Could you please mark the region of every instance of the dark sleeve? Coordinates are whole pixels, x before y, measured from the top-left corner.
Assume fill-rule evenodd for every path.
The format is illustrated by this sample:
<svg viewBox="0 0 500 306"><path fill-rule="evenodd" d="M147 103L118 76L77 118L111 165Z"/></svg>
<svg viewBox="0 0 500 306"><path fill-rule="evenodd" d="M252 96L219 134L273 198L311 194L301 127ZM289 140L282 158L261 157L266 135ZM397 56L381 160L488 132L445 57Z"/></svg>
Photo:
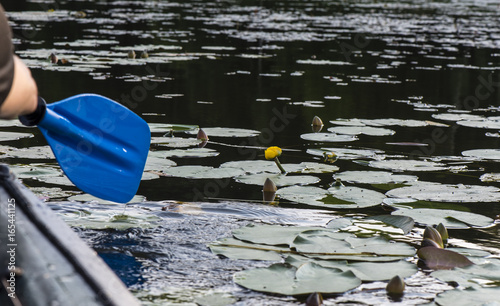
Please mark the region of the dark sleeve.
<svg viewBox="0 0 500 306"><path fill-rule="evenodd" d="M10 91L12 85L14 74L13 44L11 40L12 36L11 32L6 15L2 6L0 4L0 105L3 103Z"/></svg>

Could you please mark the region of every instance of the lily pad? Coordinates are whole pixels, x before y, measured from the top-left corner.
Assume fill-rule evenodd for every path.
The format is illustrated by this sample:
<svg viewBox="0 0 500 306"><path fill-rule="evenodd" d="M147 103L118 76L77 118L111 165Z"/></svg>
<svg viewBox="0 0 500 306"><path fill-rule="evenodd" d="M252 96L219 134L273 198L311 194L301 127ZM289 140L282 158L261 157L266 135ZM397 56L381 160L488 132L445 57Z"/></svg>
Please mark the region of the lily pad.
<svg viewBox="0 0 500 306"><path fill-rule="evenodd" d="M177 165L174 161L168 159L163 156L163 151L149 151L144 171L164 171L164 170Z"/></svg>
<svg viewBox="0 0 500 306"><path fill-rule="evenodd" d="M201 143L201 141L195 138L170 137L152 137L151 140L151 144L161 145L162 146L174 148L185 148L189 147L196 146Z"/></svg>
<svg viewBox="0 0 500 306"><path fill-rule="evenodd" d="M500 129L500 117L492 117L486 118L486 117L481 120L461 120L457 122L458 125L475 128L489 129L493 129L497 130Z"/></svg>
<svg viewBox="0 0 500 306"><path fill-rule="evenodd" d="M212 149L206 148L192 148L190 149L176 149L161 151L156 151L155 155L160 156L164 158L199 158L214 157L220 154L218 151Z"/></svg>
<svg viewBox="0 0 500 306"><path fill-rule="evenodd" d="M216 242L209 245L211 252L217 255L221 255L228 258L232 259L253 260L276 261L280 261L282 259L279 249L274 249L270 250L268 245L264 247L266 248L260 249L258 245L244 242L240 240L231 238L227 238ZM288 250L288 248L284 248L284 250Z"/></svg>
<svg viewBox="0 0 500 306"><path fill-rule="evenodd" d="M360 149L338 148L322 148L320 149L307 149L307 153L312 155L317 156L323 157L325 152L333 152L337 155L339 159L344 159L348 160L364 158L376 159L379 156L385 152L381 150L371 149Z"/></svg>
<svg viewBox="0 0 500 306"><path fill-rule="evenodd" d="M277 193L282 198L294 202L315 206L326 207L336 209L353 209L362 208L379 205L383 200L386 197L381 193L367 189L355 187L347 187L343 186L337 187L332 187L327 190L318 187L308 186L292 186L279 189Z"/></svg>
<svg viewBox="0 0 500 306"><path fill-rule="evenodd" d="M458 253L448 250L440 248L434 247L422 247L417 253L420 259L422 259L427 267L434 270L451 269L458 267L464 267L469 266L473 264L468 258Z"/></svg>
<svg viewBox="0 0 500 306"><path fill-rule="evenodd" d="M148 123L151 133L166 133L172 131L190 131L197 130L199 126L195 125L188 125L176 124L156 123Z"/></svg>
<svg viewBox="0 0 500 306"><path fill-rule="evenodd" d="M406 175L400 175L385 171L345 171L334 175L334 179L340 179L344 182L358 183L365 184L401 184L410 183L414 182L418 180L418 176Z"/></svg>
<svg viewBox="0 0 500 306"><path fill-rule="evenodd" d="M258 173L258 174L245 175L236 177L235 180L240 183L262 186L268 177L279 187L295 185L305 185L314 184L320 181L320 179L316 177L312 176L305 176L275 174Z"/></svg>
<svg viewBox="0 0 500 306"><path fill-rule="evenodd" d="M11 132L0 132L0 141L8 141L17 140L23 138L28 138L33 137L33 134L29 133Z"/></svg>
<svg viewBox="0 0 500 306"><path fill-rule="evenodd" d="M370 161L368 164L370 167L384 169L389 169L395 171L435 171L448 170L449 168L445 164L431 161L415 160L408 160L392 159L390 160L380 160Z"/></svg>
<svg viewBox="0 0 500 306"><path fill-rule="evenodd" d="M370 219L377 220L393 226L402 229L405 235L409 233L414 226L415 222L413 218L407 216L397 215L377 215L379 216L375 216L367 217Z"/></svg>
<svg viewBox="0 0 500 306"><path fill-rule="evenodd" d="M398 188L390 190L385 194L389 197L404 198L411 198L424 201L449 202L465 202L469 203L484 202L496 202L500 201L500 188L491 186L471 185L464 185L460 184L456 185L451 184L423 183L411 186Z"/></svg>
<svg viewBox="0 0 500 306"><path fill-rule="evenodd" d="M479 179L483 182L500 182L500 173L486 173L482 175L481 175Z"/></svg>
<svg viewBox="0 0 500 306"><path fill-rule="evenodd" d="M462 152L462 155L468 157L472 157L481 159L492 160L500 160L500 149L475 149L471 150L467 150Z"/></svg>
<svg viewBox="0 0 500 306"><path fill-rule="evenodd" d="M250 225L237 229L233 230L232 234L236 238L240 240L252 242L253 243L271 245L286 245L288 247L294 240L297 235L302 232L308 230L315 230L322 229L319 227L306 227L288 226L266 225L256 225L250 224Z"/></svg>
<svg viewBox="0 0 500 306"><path fill-rule="evenodd" d="M485 288L481 287L470 287L463 290L459 289L450 290L439 294L434 301L440 305L454 305L458 306L479 305L485 305L496 306L500 305L498 301L498 297L500 296L500 289L497 285L497 287L488 287Z"/></svg>
<svg viewBox="0 0 500 306"><path fill-rule="evenodd" d="M63 173L61 169L57 166L53 166L46 164L38 164L34 163L29 165L10 165L10 169L15 173L16 177L24 179L36 179L42 177L57 176L61 176Z"/></svg>
<svg viewBox="0 0 500 306"><path fill-rule="evenodd" d="M209 137L213 136L214 137L253 137L257 136L261 133L260 132L256 130L237 128L213 127L204 127L203 130ZM192 130L190 131L185 132L189 134L196 135L198 132L198 130Z"/></svg>
<svg viewBox="0 0 500 306"><path fill-rule="evenodd" d="M361 280L354 275L351 271L343 272L339 269L323 267L314 263L307 263L297 268L291 265L278 263L280 264L274 264L267 268L259 268L236 273L233 278L236 283L246 288L257 291L275 293L285 295L302 295L316 292L325 293L341 293L355 288L361 284Z"/></svg>
<svg viewBox="0 0 500 306"><path fill-rule="evenodd" d="M462 288L473 287L477 287L483 283L487 286L491 283L497 283L497 288L499 288L500 278L500 261L497 259L489 258L482 264L476 264L467 266L462 268L458 268L451 270L441 270L432 272L431 275L445 282L457 282Z"/></svg>
<svg viewBox="0 0 500 306"><path fill-rule="evenodd" d="M442 223L448 228L469 228L470 226L481 227L491 226L494 222L494 220L488 217L481 215L469 212L458 211L454 210L434 209L421 208L419 209L403 209L397 210L391 213L393 215L400 215L410 217L415 220L416 223L423 225L435 225Z"/></svg>
<svg viewBox="0 0 500 306"><path fill-rule="evenodd" d="M302 139L311 141L322 142L350 142L358 140L358 138L354 136L346 135L342 135L331 133L307 133L305 134L299 135Z"/></svg>
<svg viewBox="0 0 500 306"><path fill-rule="evenodd" d="M50 147L48 146L35 146L28 148L16 148L8 146L0 146L0 153L6 154L2 157L26 158L27 159L49 159L56 160Z"/></svg>
<svg viewBox="0 0 500 306"><path fill-rule="evenodd" d="M196 179L215 179L228 178L245 174L242 170L237 169L223 168L214 168L210 166L190 165L184 166L179 166L168 168L163 171L163 175L168 176L187 178Z"/></svg>
<svg viewBox="0 0 500 306"><path fill-rule="evenodd" d="M395 135L396 131L384 128L365 126L338 126L329 128L328 127L328 131L334 133L348 135L358 135L362 134L370 136L386 136Z"/></svg>
<svg viewBox="0 0 500 306"><path fill-rule="evenodd" d="M304 162L303 162L298 165L303 167L303 169L299 172L304 173L329 173L334 172L339 170L339 167L333 165L329 165L324 163Z"/></svg>
<svg viewBox="0 0 500 306"><path fill-rule="evenodd" d="M246 160L244 161L233 161L224 163L220 165L220 168L229 168L242 170L248 174L254 174L267 172L270 173L281 173L274 161L260 160ZM297 172L301 172L305 167L305 165L297 164L282 164L285 170L290 173Z"/></svg>
<svg viewBox="0 0 500 306"><path fill-rule="evenodd" d="M432 116L433 118L448 121L452 121L471 120L475 120L473 121L479 120L479 121L484 119L485 117L477 115L475 115L464 113L443 113L439 114L433 114Z"/></svg>

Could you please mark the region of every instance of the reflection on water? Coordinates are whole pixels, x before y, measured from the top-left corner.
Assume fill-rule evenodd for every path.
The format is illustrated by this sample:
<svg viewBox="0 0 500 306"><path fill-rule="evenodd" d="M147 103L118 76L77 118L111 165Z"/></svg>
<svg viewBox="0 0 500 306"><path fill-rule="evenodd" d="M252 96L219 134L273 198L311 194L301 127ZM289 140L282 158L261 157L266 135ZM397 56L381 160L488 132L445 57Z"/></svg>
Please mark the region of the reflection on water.
<svg viewBox="0 0 500 306"><path fill-rule="evenodd" d="M283 148L281 163L297 165L303 162L322 163L324 152L336 152L338 172L377 170L416 176L418 180L451 184L498 186L498 151L468 151L479 149L497 149L499 142L500 6L494 1L263 1L235 1L222 2L176 1L20 1L3 4L8 12L15 36L16 51L32 69L42 95L51 102L84 92L100 93L120 102L143 117L153 128L154 142L143 181L138 193L150 201L186 201L183 205L164 202L140 202L125 208L109 204L58 203L78 192L58 171L41 135L35 129L28 129L35 137L16 139L28 130L11 122L1 127L7 134L0 148L4 161L12 165L19 177L53 205L71 225L122 224L122 230L80 229L79 234L101 253L113 268L127 262L133 271L118 269L118 273L144 301L157 299L187 302L211 298L282 305L296 300L252 293L232 285L231 274L244 268L266 265L260 262L219 260L207 250L205 244L229 234L231 229L259 220L267 223L323 225L331 217L301 205L281 201L280 205L291 209L262 206L262 187L237 181L220 165L235 161L264 160L262 148L275 145ZM488 229L456 231L456 235L478 247L498 250L497 227ZM382 286L374 282L372 289L360 290L338 298L338 302L348 299L375 305L386 301ZM417 304L431 299L446 287L418 274L412 281L435 285L419 295L417 288L408 302ZM499 204L462 203L459 208L493 218L500 213ZM312 174L321 181L313 185L327 190L334 181L332 172ZM197 149L196 127L207 128L209 141L202 150ZM320 134L311 133L311 120L317 114L325 125ZM358 182L344 182L350 186L367 188L385 193L384 187ZM187 176L180 166L202 166L205 172ZM337 213L384 214L380 208ZM64 60L54 64L48 60L51 53ZM255 167L245 171L259 174L260 168ZM86 211L93 211L92 219L86 219ZM494 179L480 181L482 174ZM29 172L23 164L33 164ZM133 49L135 58L127 56ZM145 50L149 57L139 56ZM161 139L173 136L175 141Z"/></svg>

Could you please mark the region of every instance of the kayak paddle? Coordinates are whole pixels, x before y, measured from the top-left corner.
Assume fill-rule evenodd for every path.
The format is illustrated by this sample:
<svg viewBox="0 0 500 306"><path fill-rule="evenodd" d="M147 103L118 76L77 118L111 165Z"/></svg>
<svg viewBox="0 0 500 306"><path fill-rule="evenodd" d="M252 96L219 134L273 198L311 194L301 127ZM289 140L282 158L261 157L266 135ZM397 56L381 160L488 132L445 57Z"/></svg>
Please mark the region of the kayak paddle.
<svg viewBox="0 0 500 306"><path fill-rule="evenodd" d="M32 126L36 125L41 131L51 148L60 166L66 175L79 189L102 199L123 203L128 202L137 192L144 168L149 150L151 136L149 127L143 119L125 107L114 101L102 96L93 94L81 94L47 105L43 99L39 97L37 110L31 114L18 117L24 125Z"/></svg>

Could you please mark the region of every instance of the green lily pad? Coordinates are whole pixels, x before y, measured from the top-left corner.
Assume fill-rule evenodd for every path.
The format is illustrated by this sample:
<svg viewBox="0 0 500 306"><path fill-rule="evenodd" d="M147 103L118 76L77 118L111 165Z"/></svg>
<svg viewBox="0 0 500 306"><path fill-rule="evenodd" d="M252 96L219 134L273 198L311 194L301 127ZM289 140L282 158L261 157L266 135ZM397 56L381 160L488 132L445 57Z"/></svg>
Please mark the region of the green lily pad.
<svg viewBox="0 0 500 306"><path fill-rule="evenodd" d="M144 171L164 171L164 170L177 165L174 161L168 159L163 156L164 151L149 151Z"/></svg>
<svg viewBox="0 0 500 306"><path fill-rule="evenodd" d="M367 126L339 126L335 127L328 128L328 132L347 135L358 135L362 134L370 136L387 136L394 135L396 132L393 130L383 128Z"/></svg>
<svg viewBox="0 0 500 306"><path fill-rule="evenodd" d="M8 141L17 140L23 138L29 138L33 137L33 134L29 133L11 132L0 132L0 141Z"/></svg>
<svg viewBox="0 0 500 306"><path fill-rule="evenodd" d="M367 217L370 219L377 220L393 226L402 229L405 235L409 233L414 226L415 222L413 218L407 216L397 215L377 215L379 216L375 216Z"/></svg>
<svg viewBox="0 0 500 306"><path fill-rule="evenodd" d="M278 187L296 185L305 185L314 184L320 181L320 179L316 177L312 176L304 176L276 174L259 173L257 174L244 175L236 177L235 176L235 180L240 183L263 186L263 185L267 178L270 178Z"/></svg>
<svg viewBox="0 0 500 306"><path fill-rule="evenodd" d="M500 182L500 173L486 173L482 175L481 175L479 179L483 182Z"/></svg>
<svg viewBox="0 0 500 306"><path fill-rule="evenodd" d="M260 249L258 244L247 243L237 239L229 238L225 238L209 245L211 252L217 255L221 255L231 259L254 260L276 261L280 261L282 258L280 254L280 250L288 250L288 247L280 249L278 248L270 248L266 246Z"/></svg>
<svg viewBox="0 0 500 306"><path fill-rule="evenodd" d="M462 155L468 157L472 157L481 159L492 160L500 160L500 149L476 149L472 150L467 150L462 152Z"/></svg>
<svg viewBox="0 0 500 306"><path fill-rule="evenodd" d="M418 209L400 209L390 213L393 215L400 215L410 217L415 220L416 223L423 225L436 225L440 223L451 229L456 228L469 228L470 226L481 227L491 226L494 222L494 220L485 216L473 213L460 211L439 209L433 209L422 208Z"/></svg>
<svg viewBox="0 0 500 306"><path fill-rule="evenodd" d="M176 124L156 123L148 123L151 133L166 133L172 131L190 131L197 130L199 126L195 125L188 125Z"/></svg>
<svg viewBox="0 0 500 306"><path fill-rule="evenodd" d="M449 168L445 164L431 161L415 160L405 160L394 159L390 160L380 160L370 161L367 165L374 168L387 169L395 171L435 171L448 170Z"/></svg>
<svg viewBox="0 0 500 306"><path fill-rule="evenodd" d="M318 187L308 186L293 186L291 187L286 187L278 190L277 194L282 198L293 202L315 206L326 207L336 209L353 209L362 208L379 205L386 196L381 193L367 189L355 187L347 187L343 186L337 187L332 187L327 190Z"/></svg>
<svg viewBox="0 0 500 306"><path fill-rule="evenodd" d="M354 136L346 135L342 135L331 133L307 133L305 134L299 135L302 139L311 141L322 142L350 142L358 140L358 138Z"/></svg>
<svg viewBox="0 0 500 306"><path fill-rule="evenodd" d="M384 151L373 149L359 149L337 148L322 148L320 149L308 149L306 152L311 155L323 157L325 152L334 152L338 157L340 159L352 160L353 159L362 159L364 158L375 159L385 152Z"/></svg>
<svg viewBox="0 0 500 306"><path fill-rule="evenodd" d="M322 229L319 227L301 227L269 225L255 225L251 224L249 225L232 231L233 236L239 240L248 241L253 243L271 245L286 245L288 247L294 240L297 235L302 232L308 230L315 230Z"/></svg>
<svg viewBox="0 0 500 306"><path fill-rule="evenodd" d="M334 172L339 170L339 167L333 165L329 165L324 163L306 162L303 162L298 165L303 167L303 169L299 172L304 173L329 173Z"/></svg>
<svg viewBox="0 0 500 306"><path fill-rule="evenodd" d="M51 159L55 160L55 157L50 147L48 146L36 146L28 148L16 148L8 146L0 146L0 153L6 154L4 157L24 158L29 159Z"/></svg>
<svg viewBox="0 0 500 306"><path fill-rule="evenodd" d="M359 238L351 234L347 237L344 233L340 233L323 230L311 230L302 232L298 235L290 246L293 249L302 254L313 255L341 255L345 256L354 255L397 256L407 257L415 255L415 249L407 244L403 243L394 243L382 237Z"/></svg>
<svg viewBox="0 0 500 306"><path fill-rule="evenodd" d="M201 143L201 141L195 138L191 138L171 137L152 137L151 140L151 144L159 145L167 147L176 148L185 148L189 147L196 146Z"/></svg>
<svg viewBox="0 0 500 306"><path fill-rule="evenodd" d="M432 116L433 118L448 121L453 121L470 120L479 121L485 119L485 117L477 115L475 115L464 113L442 113L440 114L433 114Z"/></svg>
<svg viewBox="0 0 500 306"><path fill-rule="evenodd" d="M314 263L307 263L297 268L288 264L280 264L274 264L267 268L259 268L239 272L235 274L233 280L238 284L243 287L257 291L275 293L285 295L302 295L316 292L325 293L341 293L355 288L361 284L361 280L354 275L351 271L343 272L338 269L323 267Z"/></svg>
<svg viewBox="0 0 500 306"><path fill-rule="evenodd" d="M498 297L500 296L500 289L497 285L497 287L485 287L487 288L479 287L470 287L463 290L461 289L457 289L446 291L440 294L435 298L435 302L441 305L455 305L459 306L478 305L483 305L496 306L500 305Z"/></svg>
<svg viewBox="0 0 500 306"><path fill-rule="evenodd" d="M167 176L187 178L196 179L215 179L228 178L236 176L243 175L244 173L243 171L238 169L224 168L214 168L210 166L190 165L182 166L171 167L163 171L163 175Z"/></svg>
<svg viewBox="0 0 500 306"><path fill-rule="evenodd" d="M334 179L340 179L344 182L358 183L365 184L402 184L414 182L418 180L418 176L407 175L393 174L392 172L382 171L345 171L334 175Z"/></svg>
<svg viewBox="0 0 500 306"><path fill-rule="evenodd" d="M459 267L452 270L441 270L432 272L431 275L445 282L457 282L462 288L473 287L477 287L483 283L485 283L488 287L488 283L497 283L496 287L500 289L500 260L491 258L487 258L485 263L471 265L461 268ZM477 281L481 281L481 283L477 283Z"/></svg>
<svg viewBox="0 0 500 306"><path fill-rule="evenodd" d="M229 168L242 170L248 174L254 174L267 172L270 173L281 173L274 161L260 160L246 160L244 161L233 161L224 163L219 166L221 168ZM301 172L305 167L305 165L297 164L282 164L285 170L290 173L297 172Z"/></svg>
<svg viewBox="0 0 500 306"><path fill-rule="evenodd" d="M420 249L417 253L420 259L424 261L426 266L431 269L437 270L448 269L452 269L458 267L464 267L469 266L473 264L468 258L458 253L448 250L435 247L424 247Z"/></svg>
<svg viewBox="0 0 500 306"><path fill-rule="evenodd" d="M176 149L161 151L155 151L155 155L160 157L167 158L199 158L214 157L220 154L218 151L212 149L206 148L192 148L190 149Z"/></svg>
<svg viewBox="0 0 500 306"><path fill-rule="evenodd" d="M256 130L237 128L213 127L204 127L203 130L210 137L253 137L257 136L261 133L260 132ZM189 134L196 135L198 132L198 130L192 130L190 131L185 132Z"/></svg>
<svg viewBox="0 0 500 306"><path fill-rule="evenodd" d="M393 189L386 193L387 197L406 198L411 198L424 201L449 202L468 202L472 203L481 202L496 202L500 201L500 188L491 186L471 185L464 185L460 184L456 185L450 184L427 183L423 182L421 184Z"/></svg>
<svg viewBox="0 0 500 306"><path fill-rule="evenodd" d="M29 165L10 165L10 169L15 173L16 177L23 179L36 179L41 177L56 176L61 176L63 173L61 169L57 166L53 166L46 164L38 164L34 163Z"/></svg>

